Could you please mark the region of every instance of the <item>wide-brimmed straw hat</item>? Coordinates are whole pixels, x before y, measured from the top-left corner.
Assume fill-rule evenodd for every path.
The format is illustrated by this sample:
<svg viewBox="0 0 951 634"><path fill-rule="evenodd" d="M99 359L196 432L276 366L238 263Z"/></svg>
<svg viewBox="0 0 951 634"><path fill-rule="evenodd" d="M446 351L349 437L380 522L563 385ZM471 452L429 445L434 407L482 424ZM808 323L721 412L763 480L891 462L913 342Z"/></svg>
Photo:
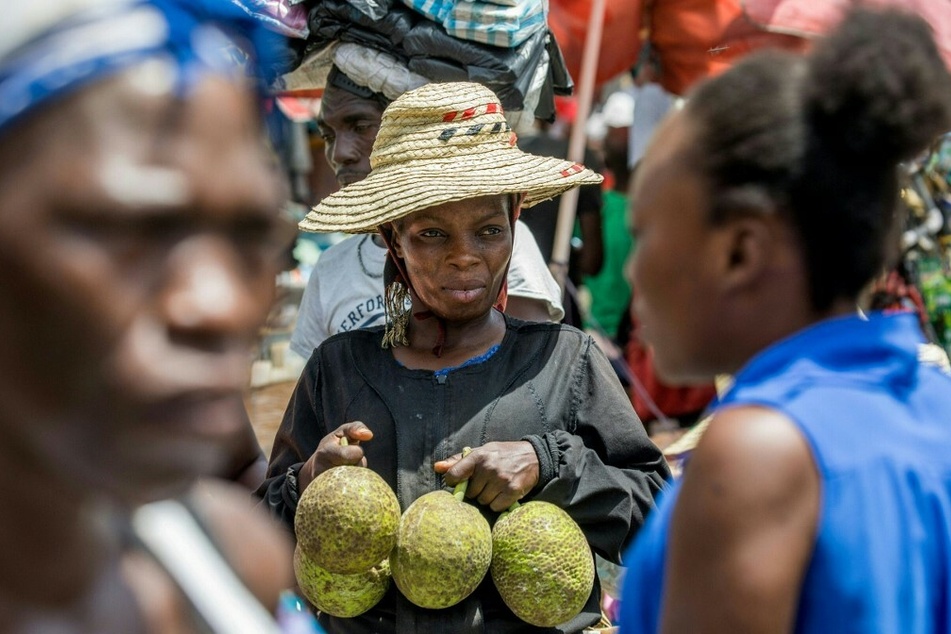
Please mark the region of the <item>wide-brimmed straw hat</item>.
<svg viewBox="0 0 951 634"><path fill-rule="evenodd" d="M489 195L526 194L522 207L529 207L580 185L601 183L602 177L581 165L563 160L523 152L515 145L516 137L504 118L499 100L491 90L477 83L456 82L428 84L403 94L386 108L370 159L372 171L366 178L324 198L299 224L304 231L361 233L374 231L379 226L423 209L448 202Z"/></svg>

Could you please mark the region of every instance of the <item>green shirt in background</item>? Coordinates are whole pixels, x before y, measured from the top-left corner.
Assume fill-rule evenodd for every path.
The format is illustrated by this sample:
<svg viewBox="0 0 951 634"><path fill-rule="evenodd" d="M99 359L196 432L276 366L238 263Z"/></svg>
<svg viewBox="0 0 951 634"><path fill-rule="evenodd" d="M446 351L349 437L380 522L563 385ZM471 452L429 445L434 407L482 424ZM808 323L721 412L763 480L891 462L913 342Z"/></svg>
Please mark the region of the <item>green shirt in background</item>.
<svg viewBox="0 0 951 634"><path fill-rule="evenodd" d="M586 276L583 283L591 295L591 309L584 322L585 327L604 331L608 335L614 339L623 314L628 310L631 297L631 289L624 275L625 265L633 246L633 240L629 229L627 197L620 192L609 190L603 193L602 224L604 257L601 271L596 276Z"/></svg>

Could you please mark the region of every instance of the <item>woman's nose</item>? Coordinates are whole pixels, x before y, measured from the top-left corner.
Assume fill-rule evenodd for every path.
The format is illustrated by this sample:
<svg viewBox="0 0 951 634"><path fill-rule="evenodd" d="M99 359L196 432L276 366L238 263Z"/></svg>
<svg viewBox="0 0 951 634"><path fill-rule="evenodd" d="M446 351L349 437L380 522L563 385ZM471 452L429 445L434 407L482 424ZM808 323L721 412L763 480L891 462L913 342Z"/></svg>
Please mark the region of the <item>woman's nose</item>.
<svg viewBox="0 0 951 634"><path fill-rule="evenodd" d="M449 246L450 250L449 257L450 263L460 268L468 268L480 262L481 258L478 245L475 240L467 239L464 237L456 237L450 240Z"/></svg>
<svg viewBox="0 0 951 634"><path fill-rule="evenodd" d="M212 348L234 339L249 339L253 337L270 299L269 287L263 282L268 272L253 273L243 262L241 256L225 238L209 234L203 234L186 240L175 247L169 258L168 271L159 300L161 316L172 335L189 340L192 345Z"/></svg>

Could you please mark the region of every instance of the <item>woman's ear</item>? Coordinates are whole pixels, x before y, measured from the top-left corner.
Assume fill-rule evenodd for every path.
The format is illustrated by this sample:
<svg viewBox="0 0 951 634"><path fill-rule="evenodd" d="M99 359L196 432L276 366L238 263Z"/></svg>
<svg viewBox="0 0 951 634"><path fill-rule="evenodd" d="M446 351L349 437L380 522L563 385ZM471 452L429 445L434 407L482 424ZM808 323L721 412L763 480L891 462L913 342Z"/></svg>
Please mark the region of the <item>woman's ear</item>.
<svg viewBox="0 0 951 634"><path fill-rule="evenodd" d="M765 265L767 260L771 242L768 230L761 218L747 216L728 222L726 248L724 255L724 267L725 279L730 286L744 285L747 281L755 278Z"/></svg>
<svg viewBox="0 0 951 634"><path fill-rule="evenodd" d="M521 213L523 203L527 195L526 193L520 193L516 194L511 194L509 199L510 211L510 221L513 228Z"/></svg>
<svg viewBox="0 0 951 634"><path fill-rule="evenodd" d="M798 241L795 231L784 218L777 215L761 216L742 216L726 222L723 227L720 278L725 293L747 290L763 283L769 285L791 283L795 272L800 265Z"/></svg>
<svg viewBox="0 0 951 634"><path fill-rule="evenodd" d="M402 245L397 224L396 222L391 222L379 227L379 230L383 237L386 244L392 249L396 256L402 259L404 256Z"/></svg>
<svg viewBox="0 0 951 634"><path fill-rule="evenodd" d="M721 275L726 291L742 288L761 278L770 266L777 251L782 248L781 236L785 235L780 225L784 224L771 200L761 192L742 191L739 196L731 196L729 213L721 226L720 255Z"/></svg>

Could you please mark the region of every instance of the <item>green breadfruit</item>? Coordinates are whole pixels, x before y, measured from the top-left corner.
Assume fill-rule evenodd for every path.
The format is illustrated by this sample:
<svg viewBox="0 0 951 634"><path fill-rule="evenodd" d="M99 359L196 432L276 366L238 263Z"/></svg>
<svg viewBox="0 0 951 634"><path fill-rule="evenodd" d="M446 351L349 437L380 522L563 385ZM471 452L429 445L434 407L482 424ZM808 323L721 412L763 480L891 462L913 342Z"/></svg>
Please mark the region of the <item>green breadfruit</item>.
<svg viewBox="0 0 951 634"><path fill-rule="evenodd" d="M306 555L317 564L328 571L341 574L352 574L366 571L387 557L395 544L400 517L399 502L389 485L377 474L368 468L356 466L337 466L319 475L301 494L295 518L295 531L298 543Z"/></svg>
<svg viewBox="0 0 951 634"><path fill-rule="evenodd" d="M506 605L522 620L539 627L552 627L569 621L580 613L592 592L595 573L593 556L584 534L578 525L564 510L548 502L534 501L515 506L497 520L493 528L491 576Z"/></svg>
<svg viewBox="0 0 951 634"><path fill-rule="evenodd" d="M355 617L369 610L381 600L389 587L391 578L388 559L383 561L366 571L354 574L339 574L330 572L315 564L298 546L295 550L293 562L297 583L304 597L320 611L333 616L344 618Z"/></svg>
<svg viewBox="0 0 951 634"><path fill-rule="evenodd" d="M405 511L401 519L396 545L390 557L393 578L398 588L408 600L420 607L431 609L442 609L457 604L473 592L485 576L491 561L491 531L488 523L476 507L463 501L465 483L461 483L453 495L446 491L431 492L420 497Z"/></svg>

